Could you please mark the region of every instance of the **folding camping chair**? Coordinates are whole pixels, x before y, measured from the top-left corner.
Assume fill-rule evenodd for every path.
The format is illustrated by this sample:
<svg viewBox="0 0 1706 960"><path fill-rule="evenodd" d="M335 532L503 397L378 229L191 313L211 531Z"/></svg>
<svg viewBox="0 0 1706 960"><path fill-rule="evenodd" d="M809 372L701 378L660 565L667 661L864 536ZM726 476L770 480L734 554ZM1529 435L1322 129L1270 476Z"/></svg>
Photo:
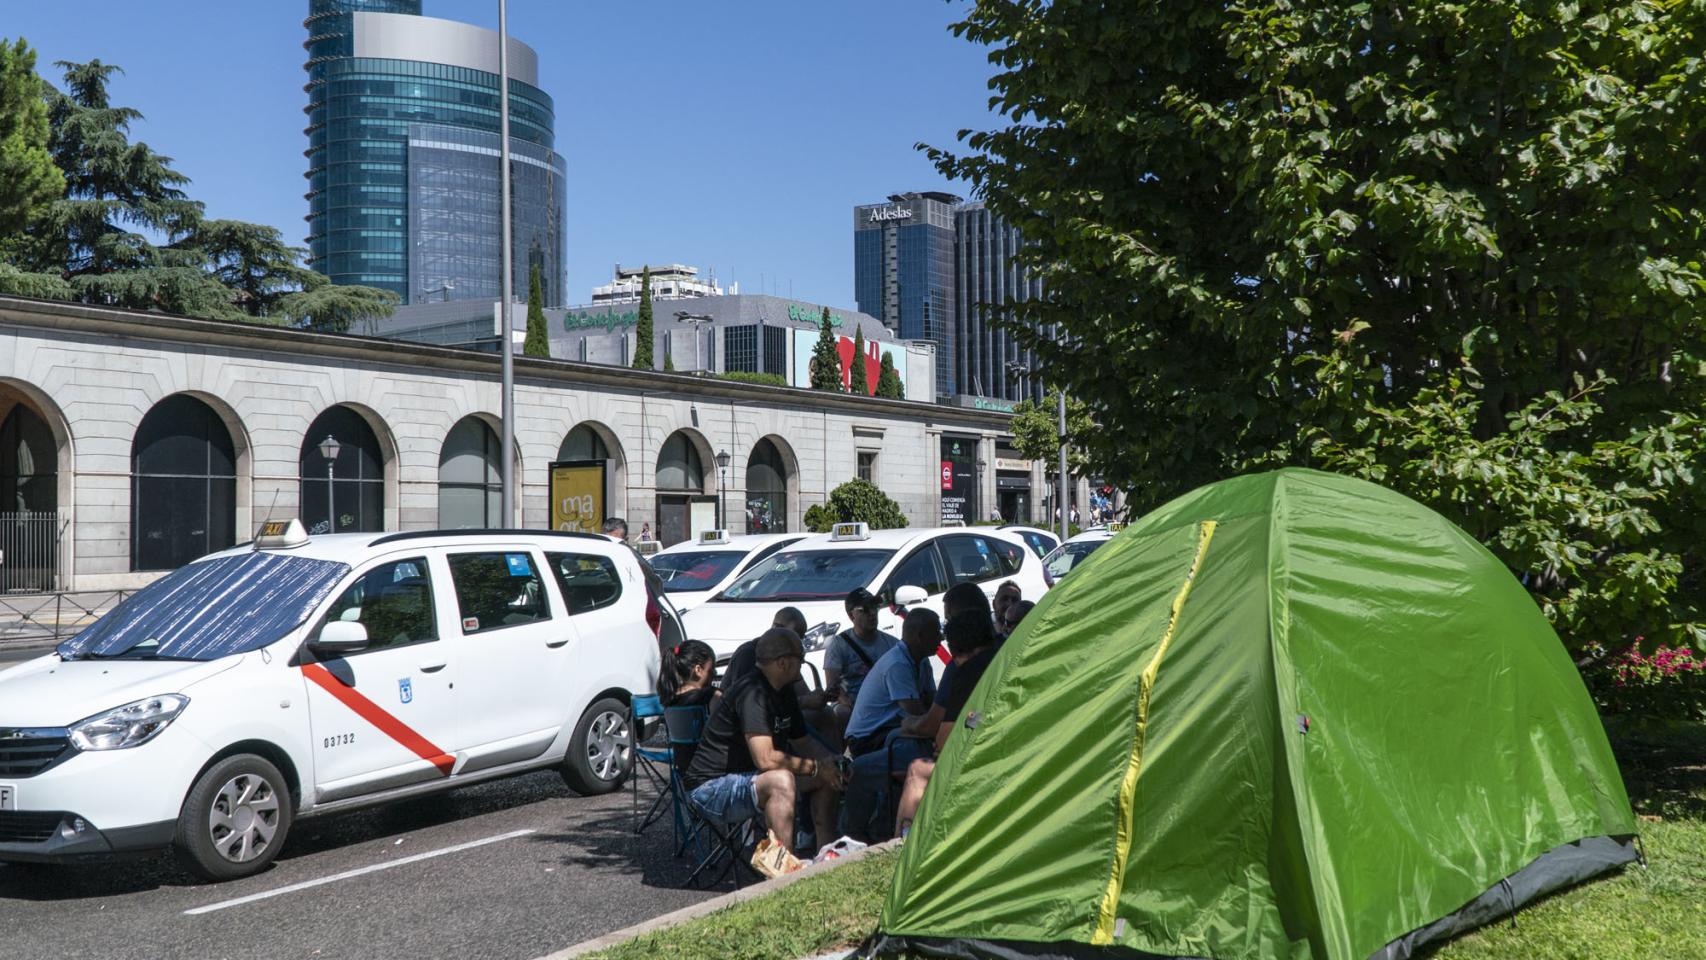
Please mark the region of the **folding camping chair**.
<svg viewBox="0 0 1706 960"><path fill-rule="evenodd" d="M667 741L660 744L654 736L646 736L643 726L647 721L663 718L666 713L657 695L637 695L632 698L629 710L629 727L633 741L634 773L632 777L632 809L637 835L659 818L672 795L671 785L674 775L674 754ZM641 816L640 785L642 780L649 782L658 792L647 808L645 814ZM677 841L679 845L680 831L678 818L677 823Z"/></svg>
<svg viewBox="0 0 1706 960"><path fill-rule="evenodd" d="M671 790L679 829L676 855L688 855L694 865L684 884L693 887L702 876L712 877L705 886L714 886L732 871L737 888L742 884L742 870L757 876L743 855L747 847L757 841L750 821L731 829L706 818L691 804L681 769L672 766ZM707 716L705 707L667 707L664 712L664 721L671 747L698 744ZM706 872L715 869L715 876Z"/></svg>

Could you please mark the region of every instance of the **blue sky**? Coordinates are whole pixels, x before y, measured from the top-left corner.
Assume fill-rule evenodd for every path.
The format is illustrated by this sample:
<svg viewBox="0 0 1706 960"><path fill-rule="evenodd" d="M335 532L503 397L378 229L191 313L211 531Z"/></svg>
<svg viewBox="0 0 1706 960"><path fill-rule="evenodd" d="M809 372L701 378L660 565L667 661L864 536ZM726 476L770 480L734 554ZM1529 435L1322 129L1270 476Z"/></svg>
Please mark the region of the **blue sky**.
<svg viewBox="0 0 1706 960"><path fill-rule="evenodd" d="M843 307L853 307L851 207L903 190L952 189L912 145L951 145L959 129L989 127L986 52L947 31L968 6L963 0L741 0L730 4L652 0L509 0L510 31L541 53L541 85L556 99L558 148L569 165L566 257L570 299L583 303L616 263L681 262L715 270L718 280ZM211 216L270 223L299 245L305 233L302 39L307 0L59 0L3 0L0 37L25 37L39 52L38 70L57 83L53 61L98 59L123 66L114 99L146 114L132 134L174 158ZM497 0L425 0L424 13L496 28Z"/></svg>

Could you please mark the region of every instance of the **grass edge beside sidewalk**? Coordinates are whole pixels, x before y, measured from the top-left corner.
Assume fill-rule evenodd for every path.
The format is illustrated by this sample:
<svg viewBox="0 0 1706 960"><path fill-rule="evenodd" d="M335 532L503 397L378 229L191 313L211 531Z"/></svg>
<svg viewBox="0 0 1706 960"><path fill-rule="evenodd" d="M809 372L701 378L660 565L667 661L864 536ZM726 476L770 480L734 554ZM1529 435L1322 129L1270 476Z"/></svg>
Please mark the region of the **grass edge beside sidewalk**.
<svg viewBox="0 0 1706 960"><path fill-rule="evenodd" d="M702 917L639 936L585 956L584 960L650 960L654 958L724 958L749 960L798 960L853 945L870 933L891 882L899 851L890 848L799 881L772 893L737 903Z"/></svg>

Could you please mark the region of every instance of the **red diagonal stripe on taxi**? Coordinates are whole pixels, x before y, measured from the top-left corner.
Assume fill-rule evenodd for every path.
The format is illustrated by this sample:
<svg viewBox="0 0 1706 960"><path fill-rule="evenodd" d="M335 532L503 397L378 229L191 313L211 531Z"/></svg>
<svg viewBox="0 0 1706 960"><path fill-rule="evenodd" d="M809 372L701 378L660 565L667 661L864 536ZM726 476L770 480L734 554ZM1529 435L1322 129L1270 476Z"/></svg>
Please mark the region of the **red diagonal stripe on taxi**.
<svg viewBox="0 0 1706 960"><path fill-rule="evenodd" d="M456 759L447 754L421 735L354 689L346 685L318 663L310 663L301 666L304 676L322 688L380 731L438 768L441 774L449 776Z"/></svg>

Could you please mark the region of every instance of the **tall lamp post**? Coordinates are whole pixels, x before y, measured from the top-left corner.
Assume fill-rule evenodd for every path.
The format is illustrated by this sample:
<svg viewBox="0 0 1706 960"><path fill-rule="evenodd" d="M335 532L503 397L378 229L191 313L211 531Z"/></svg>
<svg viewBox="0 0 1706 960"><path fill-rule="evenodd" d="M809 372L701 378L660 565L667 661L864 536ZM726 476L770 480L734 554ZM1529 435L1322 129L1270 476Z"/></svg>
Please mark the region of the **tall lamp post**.
<svg viewBox="0 0 1706 960"><path fill-rule="evenodd" d="M501 522L506 527L514 523L515 488L514 465L514 404L512 288L513 280L510 137L510 92L507 46L507 0L499 0L499 68L500 142L501 316L501 378L502 382L501 479Z"/></svg>
<svg viewBox="0 0 1706 960"><path fill-rule="evenodd" d="M335 501L334 468L335 461L341 451L341 444L330 434L317 446L326 462L328 489L328 533L335 533Z"/></svg>
<svg viewBox="0 0 1706 960"><path fill-rule="evenodd" d="M719 488L717 504L718 510L718 529L726 529L726 514L724 504L727 481L727 472L731 457L725 449L716 453L715 458L719 472Z"/></svg>

